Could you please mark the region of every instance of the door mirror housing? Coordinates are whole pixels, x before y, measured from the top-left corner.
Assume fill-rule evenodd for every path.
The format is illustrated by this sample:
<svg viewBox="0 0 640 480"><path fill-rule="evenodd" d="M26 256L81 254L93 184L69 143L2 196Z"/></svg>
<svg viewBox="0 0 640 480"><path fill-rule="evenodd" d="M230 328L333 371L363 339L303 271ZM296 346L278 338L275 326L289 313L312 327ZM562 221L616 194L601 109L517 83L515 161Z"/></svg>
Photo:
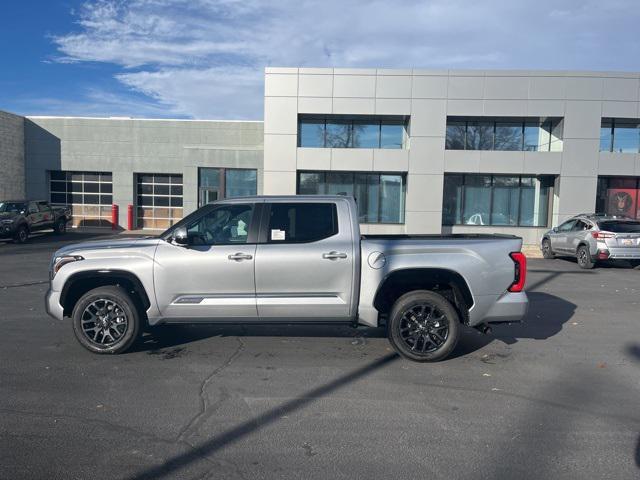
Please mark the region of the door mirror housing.
<svg viewBox="0 0 640 480"><path fill-rule="evenodd" d="M553 233L557 233L558 231L558 227L553 227L552 230Z"/></svg>
<svg viewBox="0 0 640 480"><path fill-rule="evenodd" d="M184 246L189 244L189 241L187 229L184 227L178 227L173 231L172 236L172 242L175 244Z"/></svg>

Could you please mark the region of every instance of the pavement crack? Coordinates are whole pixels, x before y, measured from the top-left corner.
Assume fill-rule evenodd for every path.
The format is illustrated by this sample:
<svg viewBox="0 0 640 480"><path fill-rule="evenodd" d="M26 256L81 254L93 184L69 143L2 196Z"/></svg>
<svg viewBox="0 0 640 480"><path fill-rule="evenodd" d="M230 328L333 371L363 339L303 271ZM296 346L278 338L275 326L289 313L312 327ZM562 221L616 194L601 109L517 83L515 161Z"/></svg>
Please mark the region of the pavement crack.
<svg viewBox="0 0 640 480"><path fill-rule="evenodd" d="M25 287L44 284L49 283L49 280L37 280L39 281L28 282L16 284L2 285L0 285L0 289L7 289L14 288Z"/></svg>
<svg viewBox="0 0 640 480"><path fill-rule="evenodd" d="M198 413L181 429L176 438L176 441L185 442L187 438L197 431L209 414L213 411L224 401L230 397L223 392L223 397L219 401L212 405L209 403L209 399L206 391L209 384L215 377L232 364L235 359L240 355L245 348L245 344L240 337L236 337L239 346L233 352L222 364L217 367L201 382L199 394L200 400L200 408Z"/></svg>

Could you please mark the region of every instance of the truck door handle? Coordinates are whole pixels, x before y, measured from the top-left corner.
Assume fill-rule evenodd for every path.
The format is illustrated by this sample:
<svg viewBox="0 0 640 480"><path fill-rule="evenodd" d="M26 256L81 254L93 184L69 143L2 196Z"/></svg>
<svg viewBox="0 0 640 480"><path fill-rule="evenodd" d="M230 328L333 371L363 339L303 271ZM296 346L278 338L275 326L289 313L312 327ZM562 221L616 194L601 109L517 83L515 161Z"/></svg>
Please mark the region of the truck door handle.
<svg viewBox="0 0 640 480"><path fill-rule="evenodd" d="M345 253L341 253L334 251L330 251L332 252L322 254L322 258L325 259L334 260L339 259L343 259L347 258L347 254Z"/></svg>
<svg viewBox="0 0 640 480"><path fill-rule="evenodd" d="M237 253L228 255L228 259L231 260L239 261L244 260L250 260L253 258L252 255L239 252Z"/></svg>

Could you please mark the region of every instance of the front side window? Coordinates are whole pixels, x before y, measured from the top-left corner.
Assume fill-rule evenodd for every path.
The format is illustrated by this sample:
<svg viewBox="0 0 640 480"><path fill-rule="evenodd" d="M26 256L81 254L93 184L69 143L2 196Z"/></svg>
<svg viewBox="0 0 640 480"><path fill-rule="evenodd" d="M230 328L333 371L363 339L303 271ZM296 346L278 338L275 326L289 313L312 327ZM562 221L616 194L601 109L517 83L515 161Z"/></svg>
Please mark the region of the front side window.
<svg viewBox="0 0 640 480"><path fill-rule="evenodd" d="M248 234L253 212L253 205L226 205L214 209L198 219L187 227L188 236L192 245L222 245L243 244L247 242Z"/></svg>
<svg viewBox="0 0 640 480"><path fill-rule="evenodd" d="M548 222L548 213L550 189L553 184L553 177L527 177L523 176L446 174L444 179L443 198L443 212L442 219L443 225L485 225L508 226L546 226Z"/></svg>
<svg viewBox="0 0 640 480"><path fill-rule="evenodd" d="M338 233L337 213L335 204L331 203L275 203L271 205L267 238L267 243L301 243L318 241L332 236Z"/></svg>
<svg viewBox="0 0 640 480"><path fill-rule="evenodd" d="M24 203L12 202L2 202L0 205L0 213L5 213L9 212L14 213L18 213L22 212L26 210L26 206Z"/></svg>
<svg viewBox="0 0 640 480"><path fill-rule="evenodd" d="M558 226L558 231L561 232L567 232L572 230L576 223L576 220L570 220Z"/></svg>

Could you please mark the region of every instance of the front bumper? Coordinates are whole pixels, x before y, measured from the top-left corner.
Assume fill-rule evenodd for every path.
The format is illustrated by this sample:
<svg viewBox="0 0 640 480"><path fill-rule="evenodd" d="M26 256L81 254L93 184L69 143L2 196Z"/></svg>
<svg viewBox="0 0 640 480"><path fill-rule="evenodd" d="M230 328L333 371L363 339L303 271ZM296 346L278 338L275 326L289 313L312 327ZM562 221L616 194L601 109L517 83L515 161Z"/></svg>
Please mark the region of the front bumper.
<svg viewBox="0 0 640 480"><path fill-rule="evenodd" d="M487 312L482 321L485 323L510 322L520 321L527 313L529 304L527 296L525 292L506 292L495 302Z"/></svg>
<svg viewBox="0 0 640 480"><path fill-rule="evenodd" d="M48 314L52 317L59 320L63 320L64 316L64 311L62 306L60 303L60 298L61 292L59 292L49 289L46 294L45 299L45 309Z"/></svg>

